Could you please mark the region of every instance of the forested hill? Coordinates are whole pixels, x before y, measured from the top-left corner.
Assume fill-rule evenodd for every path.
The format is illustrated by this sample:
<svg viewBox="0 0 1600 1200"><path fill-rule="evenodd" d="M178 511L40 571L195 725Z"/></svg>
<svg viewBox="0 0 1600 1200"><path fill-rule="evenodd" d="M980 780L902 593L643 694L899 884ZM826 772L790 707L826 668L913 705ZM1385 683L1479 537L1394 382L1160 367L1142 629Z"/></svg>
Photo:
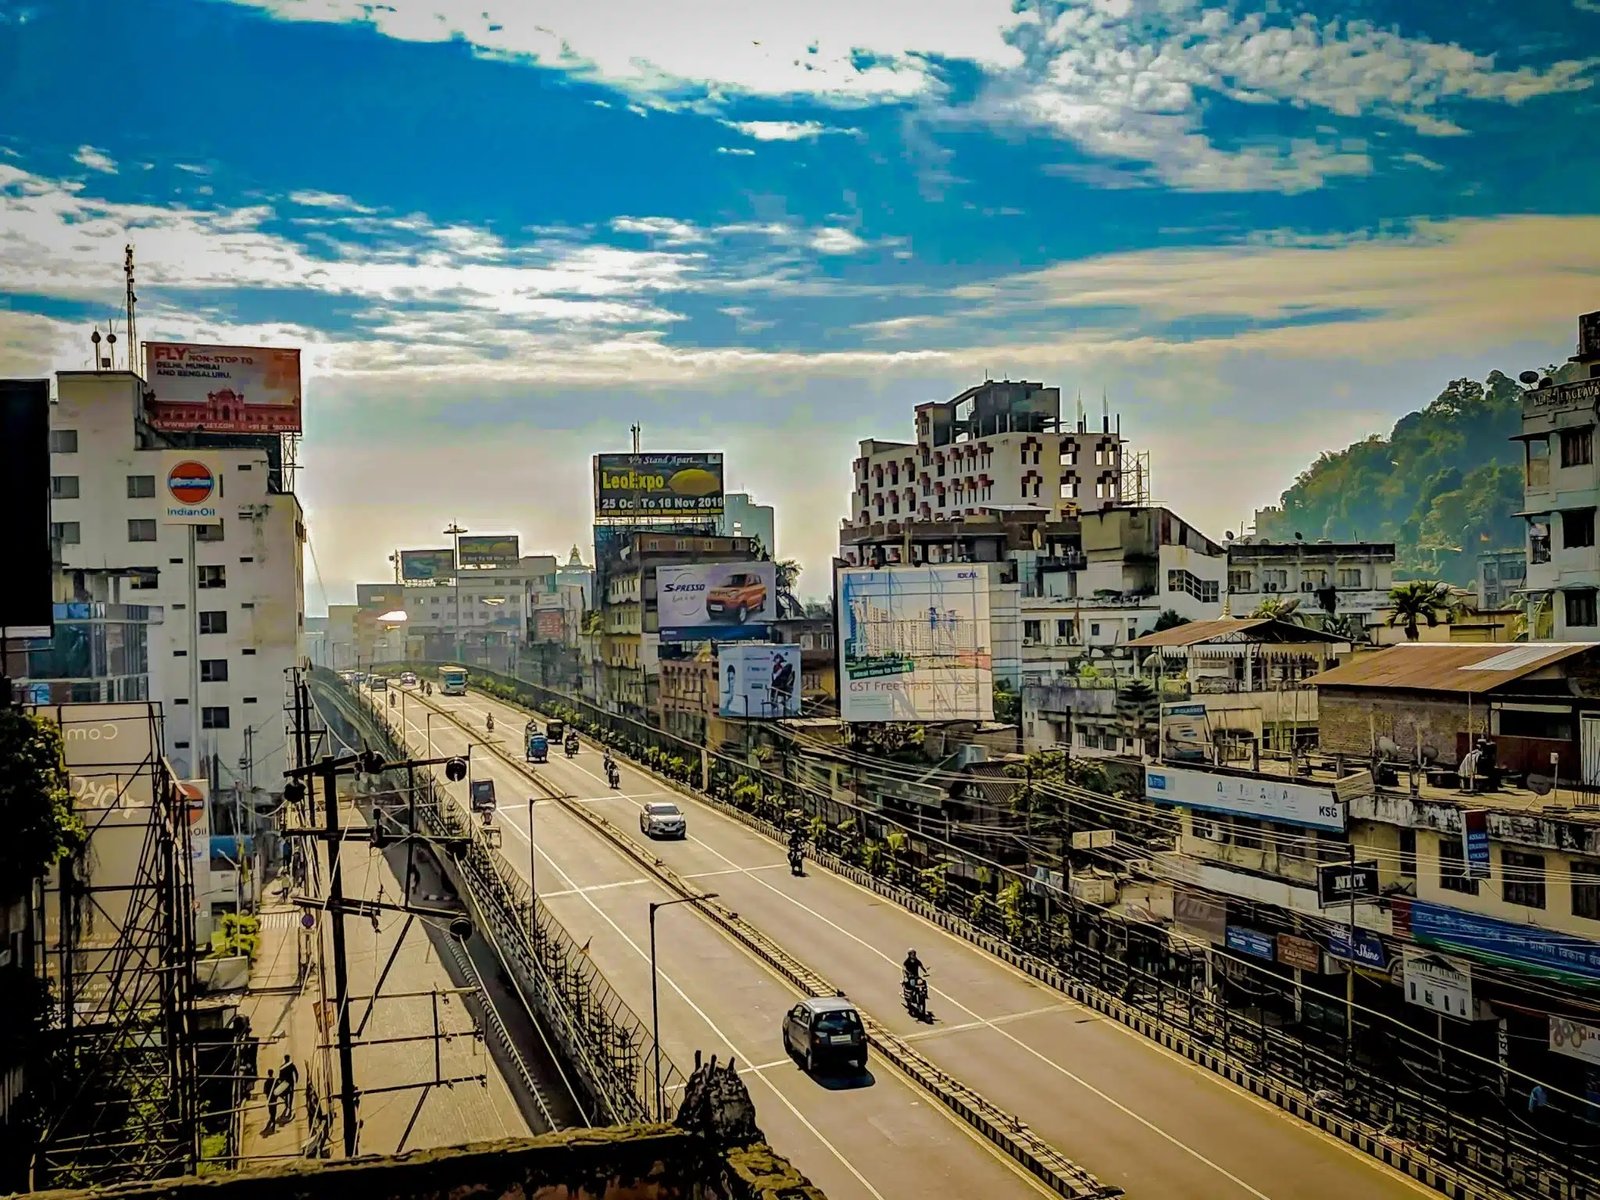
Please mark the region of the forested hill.
<svg viewBox="0 0 1600 1200"><path fill-rule="evenodd" d="M1520 443L1508 440L1521 429L1520 389L1515 379L1495 370L1483 384L1471 379L1454 380L1425 408L1401 418L1387 437L1374 435L1337 452L1324 452L1281 497L1282 516L1262 514L1257 534L1284 541L1299 533L1305 538L1396 542L1396 576L1442 579L1461 584L1474 582L1477 555L1489 550L1521 548L1525 538L1525 522L1512 516L1523 504L1523 455ZM1570 364L1553 373L1560 383L1576 369Z"/></svg>

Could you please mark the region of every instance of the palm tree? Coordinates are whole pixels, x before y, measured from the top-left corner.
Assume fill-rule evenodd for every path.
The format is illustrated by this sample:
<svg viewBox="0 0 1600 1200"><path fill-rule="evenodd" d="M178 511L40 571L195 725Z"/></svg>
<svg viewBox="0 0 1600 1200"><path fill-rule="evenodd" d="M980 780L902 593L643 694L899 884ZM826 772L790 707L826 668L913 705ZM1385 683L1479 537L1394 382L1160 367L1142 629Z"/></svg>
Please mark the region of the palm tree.
<svg viewBox="0 0 1600 1200"><path fill-rule="evenodd" d="M1447 616L1452 612L1450 585L1446 583L1411 580L1396 585L1390 589L1389 600L1392 611L1387 623L1390 627L1401 626L1408 641L1417 641L1419 637L1419 621L1425 620L1430 628L1438 626L1440 615Z"/></svg>
<svg viewBox="0 0 1600 1200"><path fill-rule="evenodd" d="M1299 623L1303 622L1303 615L1298 612L1300 601L1299 597L1270 596L1260 601L1250 615L1254 619L1268 619Z"/></svg>

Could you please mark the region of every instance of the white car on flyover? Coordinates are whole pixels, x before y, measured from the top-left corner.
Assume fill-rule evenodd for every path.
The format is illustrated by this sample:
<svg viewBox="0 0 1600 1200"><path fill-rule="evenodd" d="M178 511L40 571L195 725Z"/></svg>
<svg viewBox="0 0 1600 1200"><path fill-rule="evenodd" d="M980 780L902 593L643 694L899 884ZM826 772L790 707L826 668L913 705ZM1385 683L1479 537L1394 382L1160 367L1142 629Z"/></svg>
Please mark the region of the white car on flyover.
<svg viewBox="0 0 1600 1200"><path fill-rule="evenodd" d="M681 839L686 838L686 817L677 805L669 801L653 801L644 803L641 807L639 822L641 833L650 838L665 837Z"/></svg>

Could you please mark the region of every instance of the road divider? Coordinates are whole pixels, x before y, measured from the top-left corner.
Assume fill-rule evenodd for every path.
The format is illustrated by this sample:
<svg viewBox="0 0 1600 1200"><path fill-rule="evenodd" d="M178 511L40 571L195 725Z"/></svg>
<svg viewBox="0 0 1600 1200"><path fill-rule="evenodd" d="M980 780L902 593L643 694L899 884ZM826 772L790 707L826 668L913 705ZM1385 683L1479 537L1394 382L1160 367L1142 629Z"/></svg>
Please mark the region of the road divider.
<svg viewBox="0 0 1600 1200"><path fill-rule="evenodd" d="M1076 1200L1122 1196L1122 1189L1106 1185L1038 1136L1025 1123L935 1065L866 1012L860 1012L869 1041L881 1057L1057 1194ZM757 928L695 886L589 806L554 789L524 762L495 743L481 746L527 777L543 794L584 823L674 893L683 898L724 933L762 961L803 994L818 996L841 994L828 980ZM424 697L419 700L469 735L476 732L450 710Z"/></svg>

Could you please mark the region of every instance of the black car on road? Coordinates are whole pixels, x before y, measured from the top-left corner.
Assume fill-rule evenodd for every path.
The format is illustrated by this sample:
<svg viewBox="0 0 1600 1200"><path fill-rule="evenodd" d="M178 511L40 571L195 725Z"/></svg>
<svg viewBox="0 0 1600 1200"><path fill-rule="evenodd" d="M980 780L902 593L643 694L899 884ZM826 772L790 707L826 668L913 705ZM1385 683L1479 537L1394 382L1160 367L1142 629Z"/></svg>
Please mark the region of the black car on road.
<svg viewBox="0 0 1600 1200"><path fill-rule="evenodd" d="M782 1032L786 1051L801 1062L808 1074L814 1074L818 1068L834 1064L847 1064L864 1070L867 1062L867 1039L861 1019L853 1004L842 995L830 997L815 997L802 1000L785 1013Z"/></svg>

